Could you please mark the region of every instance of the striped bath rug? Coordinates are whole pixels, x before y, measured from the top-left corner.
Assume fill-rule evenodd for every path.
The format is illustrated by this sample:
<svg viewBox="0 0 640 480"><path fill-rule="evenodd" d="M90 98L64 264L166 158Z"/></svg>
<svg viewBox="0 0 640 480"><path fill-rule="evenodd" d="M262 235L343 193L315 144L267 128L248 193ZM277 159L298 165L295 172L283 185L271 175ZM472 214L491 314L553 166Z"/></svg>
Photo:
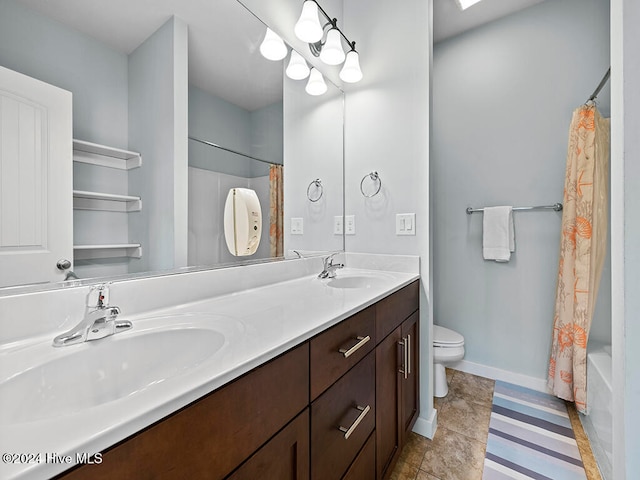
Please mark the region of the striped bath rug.
<svg viewBox="0 0 640 480"><path fill-rule="evenodd" d="M553 480L583 480L587 478L564 401L550 395L496 380L482 480L526 479Z"/></svg>

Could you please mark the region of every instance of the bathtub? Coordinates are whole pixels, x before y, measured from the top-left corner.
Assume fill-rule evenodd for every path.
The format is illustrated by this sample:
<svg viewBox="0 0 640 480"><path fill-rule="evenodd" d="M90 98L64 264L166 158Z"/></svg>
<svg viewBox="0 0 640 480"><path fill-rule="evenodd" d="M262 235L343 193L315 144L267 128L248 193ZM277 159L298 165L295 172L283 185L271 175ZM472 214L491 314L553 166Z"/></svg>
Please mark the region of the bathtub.
<svg viewBox="0 0 640 480"><path fill-rule="evenodd" d="M595 344L590 343L587 361L587 415L581 415L582 422L591 444L593 452L604 479L611 479L612 451L612 370L611 345Z"/></svg>

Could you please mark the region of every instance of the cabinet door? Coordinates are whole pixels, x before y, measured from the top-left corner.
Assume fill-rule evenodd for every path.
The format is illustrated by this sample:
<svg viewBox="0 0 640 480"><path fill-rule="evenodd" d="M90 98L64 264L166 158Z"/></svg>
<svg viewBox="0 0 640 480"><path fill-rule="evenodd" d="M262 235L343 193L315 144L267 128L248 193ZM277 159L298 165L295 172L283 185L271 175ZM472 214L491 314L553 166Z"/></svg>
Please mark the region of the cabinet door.
<svg viewBox="0 0 640 480"><path fill-rule="evenodd" d="M401 376L400 372L402 358L401 343L401 327L398 327L379 344L376 349L376 447L377 451L376 472L376 478L380 479L385 478L390 474L401 450L401 429L400 425L401 395Z"/></svg>
<svg viewBox="0 0 640 480"><path fill-rule="evenodd" d="M309 409L307 408L278 434L250 458L226 480L254 480L259 478L285 480L307 480L309 476Z"/></svg>
<svg viewBox="0 0 640 480"><path fill-rule="evenodd" d="M402 374L402 391L401 420L403 439L403 443L407 436L410 432L418 416L419 408L419 311L414 313L406 320L402 323L402 336L404 348L406 351L405 364L403 370L406 369L406 374Z"/></svg>

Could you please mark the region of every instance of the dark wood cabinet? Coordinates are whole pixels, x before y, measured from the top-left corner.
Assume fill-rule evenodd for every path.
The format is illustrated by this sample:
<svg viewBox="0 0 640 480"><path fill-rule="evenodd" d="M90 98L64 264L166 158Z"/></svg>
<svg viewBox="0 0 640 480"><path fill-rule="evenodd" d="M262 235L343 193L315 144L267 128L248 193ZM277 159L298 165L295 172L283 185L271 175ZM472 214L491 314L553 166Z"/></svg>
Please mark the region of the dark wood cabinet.
<svg viewBox="0 0 640 480"><path fill-rule="evenodd" d="M375 478L376 472L375 460L376 454L376 438L374 433L369 438L360 452L345 475L342 480L371 480Z"/></svg>
<svg viewBox="0 0 640 480"><path fill-rule="evenodd" d="M310 340L311 396L312 401L316 398L345 373L375 348L375 307L369 307L345 320Z"/></svg>
<svg viewBox="0 0 640 480"><path fill-rule="evenodd" d="M418 394L419 390L419 282L415 281L294 348L102 452L102 463L75 467L57 477L67 480L87 479L94 480L119 478L154 479L195 478L241 480L258 478L285 480L368 480L388 478L419 412Z"/></svg>
<svg viewBox="0 0 640 480"><path fill-rule="evenodd" d="M401 420L403 444L411 431L417 419L419 411L419 312L415 311L408 319L404 321L401 327L402 333L402 337L406 351L406 360L405 364L406 376L403 372L401 380Z"/></svg>
<svg viewBox="0 0 640 480"><path fill-rule="evenodd" d="M390 471L400 453L402 441L400 424L401 388L401 376L399 369L401 358L400 344L401 338L401 328L397 327L394 331L385 338L376 348L376 443L377 453L376 466L377 478L383 478L386 473Z"/></svg>
<svg viewBox="0 0 640 480"><path fill-rule="evenodd" d="M310 463L309 446L309 409L307 408L278 434L252 456L227 479L230 480L246 480L267 479L290 480L309 480L309 467Z"/></svg>
<svg viewBox="0 0 640 480"><path fill-rule="evenodd" d="M323 394L311 404L311 480L339 480L345 473L375 427L375 353L371 352Z"/></svg>
<svg viewBox="0 0 640 480"><path fill-rule="evenodd" d="M119 478L154 479L194 478L223 479L266 442L292 419L307 407L309 402L309 355L308 342L261 366L111 448L102 454L102 464L81 466L69 472L64 478L69 480L82 479L98 480Z"/></svg>
<svg viewBox="0 0 640 480"><path fill-rule="evenodd" d="M376 478L379 480L389 478L408 435L416 420L419 412L419 346L418 342L419 324L418 282L414 282L393 295L379 302L376 306L376 333L382 335L387 334L376 346L376 400L377 404L376 427Z"/></svg>

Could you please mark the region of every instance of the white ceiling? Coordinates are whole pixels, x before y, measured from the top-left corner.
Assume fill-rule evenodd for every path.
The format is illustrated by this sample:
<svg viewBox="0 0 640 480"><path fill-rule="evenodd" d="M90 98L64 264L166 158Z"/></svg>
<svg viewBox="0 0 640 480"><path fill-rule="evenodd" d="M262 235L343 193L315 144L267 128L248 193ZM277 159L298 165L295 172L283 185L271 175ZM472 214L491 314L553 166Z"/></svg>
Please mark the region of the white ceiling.
<svg viewBox="0 0 640 480"><path fill-rule="evenodd" d="M125 54L129 54L173 15L185 21L189 27L189 82L249 111L274 103L282 98L282 62L270 62L261 56L258 49L265 31L265 26L236 0L18 0L23 4L74 29L78 30Z"/></svg>
<svg viewBox="0 0 640 480"><path fill-rule="evenodd" d="M185 21L189 27L189 83L250 111L260 108L280 100L282 96L282 62L269 62L257 52L265 30L265 26L236 0L17 0L23 4L74 29L78 30L125 54L129 54L173 15ZM544 0L484 0L461 13L454 0L434 0L434 41L437 42L538 3Z"/></svg>
<svg viewBox="0 0 640 480"><path fill-rule="evenodd" d="M458 8L455 0L433 0L433 5L434 43L459 34L531 6L540 3L545 0L483 0L463 11Z"/></svg>

